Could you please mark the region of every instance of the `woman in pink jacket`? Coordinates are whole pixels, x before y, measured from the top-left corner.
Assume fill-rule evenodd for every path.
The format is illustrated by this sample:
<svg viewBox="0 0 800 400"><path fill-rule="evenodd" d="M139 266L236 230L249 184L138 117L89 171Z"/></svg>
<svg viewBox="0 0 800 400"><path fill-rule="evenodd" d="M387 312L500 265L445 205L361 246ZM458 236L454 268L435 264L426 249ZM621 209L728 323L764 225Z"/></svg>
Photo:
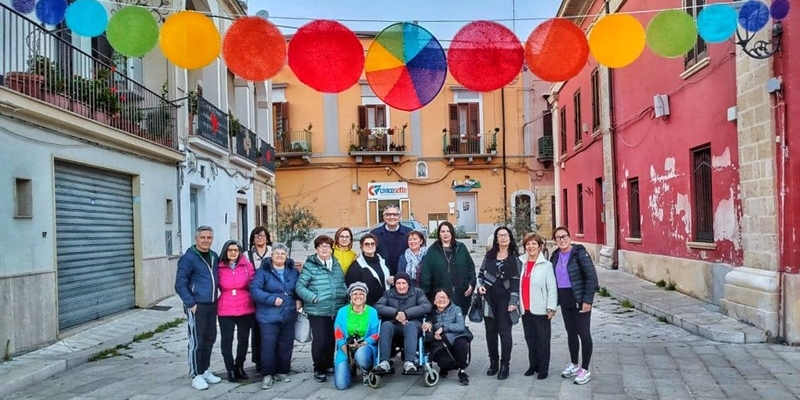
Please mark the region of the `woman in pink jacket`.
<svg viewBox="0 0 800 400"><path fill-rule="evenodd" d="M218 269L218 280L220 295L218 302L218 315L221 337L221 349L229 382L235 382L240 379L249 379L243 368L247 353L250 333L255 321L255 308L249 292L249 285L255 275L254 267L243 253L241 245L236 240L229 240L223 246L220 253ZM237 329L237 349L235 361L233 357L232 350L234 329Z"/></svg>

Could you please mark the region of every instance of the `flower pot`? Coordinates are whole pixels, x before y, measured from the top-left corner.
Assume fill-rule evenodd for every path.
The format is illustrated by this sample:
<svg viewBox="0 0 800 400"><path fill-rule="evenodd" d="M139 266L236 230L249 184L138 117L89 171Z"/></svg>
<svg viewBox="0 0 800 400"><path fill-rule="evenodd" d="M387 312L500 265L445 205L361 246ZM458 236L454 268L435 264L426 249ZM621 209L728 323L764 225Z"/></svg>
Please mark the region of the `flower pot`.
<svg viewBox="0 0 800 400"><path fill-rule="evenodd" d="M95 110L93 115L92 118L96 121L105 125L111 125L111 118L109 114L104 111L96 110Z"/></svg>
<svg viewBox="0 0 800 400"><path fill-rule="evenodd" d="M4 76L5 85L11 89L31 97L39 99L43 99L43 94L44 76L26 72L10 72Z"/></svg>
<svg viewBox="0 0 800 400"><path fill-rule="evenodd" d="M55 93L47 91L44 91L43 100L55 106L65 110L70 110L71 105L71 101L70 97L64 94L60 93Z"/></svg>
<svg viewBox="0 0 800 400"><path fill-rule="evenodd" d="M81 101L73 99L70 107L71 111L79 115L86 117L92 117L92 113L90 109L87 104Z"/></svg>

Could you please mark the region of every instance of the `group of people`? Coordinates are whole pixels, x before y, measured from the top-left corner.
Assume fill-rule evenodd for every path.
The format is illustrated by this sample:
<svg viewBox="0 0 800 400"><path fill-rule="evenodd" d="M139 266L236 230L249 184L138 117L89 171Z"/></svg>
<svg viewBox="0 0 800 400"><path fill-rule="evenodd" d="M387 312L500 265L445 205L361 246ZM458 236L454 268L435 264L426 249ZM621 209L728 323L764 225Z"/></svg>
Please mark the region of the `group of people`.
<svg viewBox="0 0 800 400"><path fill-rule="evenodd" d="M272 244L266 228L256 227L250 235L251 248L245 251L237 241L226 241L219 255L212 250L213 230L205 225L196 229L195 244L179 259L175 287L184 304L189 326L189 364L193 387L201 391L222 380L209 370L211 350L216 340L216 324L218 319L221 337L221 350L230 382L249 378L243 368L251 331L253 360L262 376L262 389L268 389L276 382L288 382L298 312L306 313L312 337L311 351L315 381L325 382L331 374L338 389L347 389L360 371L363 385L368 385L368 372L387 373L393 370L391 360L397 347L401 352L403 374L415 374L420 367L417 343L422 336L431 359L438 365L441 378L456 370L459 384L469 385L468 367L472 334L464 321L475 296L483 297L481 313L485 325L490 364L486 374L507 380L512 347L511 328L521 319L528 348L529 369L524 374L542 379L548 376L550 354L550 322L560 304L567 331L571 360L561 375L582 384L590 380L588 369L592 348L590 330L591 306L598 279L591 260L582 245L572 245L567 228L557 228L554 237L559 248L549 260L543 255L544 241L538 234L526 234L522 242L525 252L519 255L512 232L504 226L495 230L492 244L478 272L466 246L455 239L454 225L445 221L437 227L435 242L427 248L425 235L400 224L400 208L394 204L383 209L384 224L359 238L360 254L353 250L354 233L346 226L337 230L333 238L323 234L314 239L314 253L305 260L299 272L283 244ZM234 358L232 344L235 330L237 337L237 350ZM578 351L582 348L582 359L579 365Z"/></svg>
<svg viewBox="0 0 800 400"><path fill-rule="evenodd" d="M490 363L486 374L501 380L509 378L509 367L512 350L512 327L521 320L528 354L528 368L524 373L525 377L536 375L536 379L546 379L549 374L551 330L551 321L560 306L567 335L570 360L560 375L565 378L574 378L574 384L587 384L591 379L591 374L588 370L593 348L590 331L591 313L595 290L599 289L596 271L589 255L582 245L572 243L567 227L556 227L553 238L558 248L549 259L545 255L544 239L538 234L528 233L521 239L524 252L520 254L512 231L505 227L498 227L494 233L491 247L487 252L479 271L477 295L483 297L482 301L472 303L481 305L478 314L484 321Z"/></svg>

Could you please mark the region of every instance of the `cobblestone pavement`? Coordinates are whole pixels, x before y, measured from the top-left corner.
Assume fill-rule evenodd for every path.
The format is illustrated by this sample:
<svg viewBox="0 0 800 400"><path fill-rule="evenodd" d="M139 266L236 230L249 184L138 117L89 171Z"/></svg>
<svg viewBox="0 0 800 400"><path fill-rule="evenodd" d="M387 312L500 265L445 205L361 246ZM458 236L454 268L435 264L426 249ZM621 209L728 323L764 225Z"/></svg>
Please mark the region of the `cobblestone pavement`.
<svg viewBox="0 0 800 400"><path fill-rule="evenodd" d="M471 386L461 387L451 376L432 388L425 387L420 377L398 375L386 377L379 389L366 388L357 384L345 391L336 390L331 380L321 385L312 379L310 345L296 345L290 383L277 383L269 390L260 390L260 381L250 363L246 368L252 379L249 383L232 384L225 381L201 392L192 389L187 373L185 325L173 328L120 349L117 356L85 364L11 394L6 399L277 399L358 399L426 397L434 399L475 399L524 397L534 399L798 399L800 392L800 349L785 346L764 344L739 345L718 343L701 338L634 309L625 307L615 299L598 296L593 313L594 356L591 368L593 379L588 385L578 386L558 375L568 359L565 334L560 316L554 318L550 378L540 381L521 375L527 367L525 347L521 325L514 326L514 346L510 378L504 382L484 375L488 364L483 324L469 324L476 335L472 350L472 362L467 371L471 376ZM222 376L224 368L218 346L212 359L212 369Z"/></svg>

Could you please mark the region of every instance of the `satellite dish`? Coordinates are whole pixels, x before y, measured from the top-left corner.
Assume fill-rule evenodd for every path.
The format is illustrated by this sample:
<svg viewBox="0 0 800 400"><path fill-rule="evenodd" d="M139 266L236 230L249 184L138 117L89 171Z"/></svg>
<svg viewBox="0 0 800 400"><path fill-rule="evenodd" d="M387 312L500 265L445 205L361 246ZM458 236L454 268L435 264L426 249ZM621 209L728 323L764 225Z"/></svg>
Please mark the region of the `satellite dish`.
<svg viewBox="0 0 800 400"><path fill-rule="evenodd" d="M266 10L259 10L256 14L256 16L264 19L267 20L269 19L269 12Z"/></svg>

